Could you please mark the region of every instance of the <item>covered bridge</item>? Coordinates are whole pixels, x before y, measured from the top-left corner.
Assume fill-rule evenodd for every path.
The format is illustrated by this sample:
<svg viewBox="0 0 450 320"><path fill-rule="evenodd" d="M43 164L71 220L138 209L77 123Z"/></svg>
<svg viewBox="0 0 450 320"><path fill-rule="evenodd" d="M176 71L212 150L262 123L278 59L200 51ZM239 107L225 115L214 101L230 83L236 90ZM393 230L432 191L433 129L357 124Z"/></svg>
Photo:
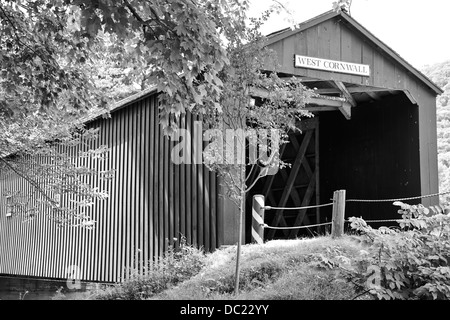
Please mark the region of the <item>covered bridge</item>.
<svg viewBox="0 0 450 320"><path fill-rule="evenodd" d="M335 190L346 189L349 198L380 199L430 194L438 191L436 119L436 95L443 92L426 77L345 13L328 12L304 23L296 30L285 30L269 35L268 46L277 52L280 66L277 70L281 76L301 78L303 83L323 95L346 98L327 103L322 99L313 100L307 107L316 114L314 118L300 123L302 133L294 134L281 156L292 161L293 166L261 181L253 192L265 194L268 205L296 206L328 203ZM109 186L110 198L94 207L91 213L97 224L96 229L60 228L42 216L28 223L7 215L6 201L0 193L0 275L53 279L66 279L73 265L80 271L81 279L86 281L119 282L128 267L143 268L144 262L160 255L183 234L189 242L209 250L237 242L237 216L235 206L223 194L217 176L199 164L174 164L169 157L175 143L163 136L158 121L157 90L151 88L116 104L109 119L95 118L87 126L100 128L100 142L111 148L109 165L116 169L116 176ZM273 226L287 225L291 226L330 220L332 214L324 209L292 213L278 211L267 213L266 223ZM348 206L348 214L369 218L393 217L392 205L369 206L355 203ZM21 186L21 178L0 180L0 191L9 186ZM194 132L194 118L186 114L180 126ZM295 237L297 232L268 232L268 238ZM425 206L437 202L437 198L424 199ZM249 241L249 222L245 232Z"/></svg>

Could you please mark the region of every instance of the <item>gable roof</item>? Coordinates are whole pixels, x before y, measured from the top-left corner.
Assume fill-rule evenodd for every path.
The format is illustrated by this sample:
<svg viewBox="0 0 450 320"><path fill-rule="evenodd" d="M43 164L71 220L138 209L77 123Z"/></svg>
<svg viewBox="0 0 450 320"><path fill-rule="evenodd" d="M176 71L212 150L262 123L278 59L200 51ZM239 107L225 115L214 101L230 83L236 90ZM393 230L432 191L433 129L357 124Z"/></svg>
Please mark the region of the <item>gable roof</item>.
<svg viewBox="0 0 450 320"><path fill-rule="evenodd" d="M426 76L414 67L404 59L396 52L380 40L349 15L343 12L338 12L331 10L302 23L296 28L293 30L290 28L283 29L272 33L266 36L268 38L267 45L271 45L288 37L304 31L325 21L338 17L350 25L382 50L397 63L403 66L408 71L421 81L438 95L443 93L444 91Z"/></svg>

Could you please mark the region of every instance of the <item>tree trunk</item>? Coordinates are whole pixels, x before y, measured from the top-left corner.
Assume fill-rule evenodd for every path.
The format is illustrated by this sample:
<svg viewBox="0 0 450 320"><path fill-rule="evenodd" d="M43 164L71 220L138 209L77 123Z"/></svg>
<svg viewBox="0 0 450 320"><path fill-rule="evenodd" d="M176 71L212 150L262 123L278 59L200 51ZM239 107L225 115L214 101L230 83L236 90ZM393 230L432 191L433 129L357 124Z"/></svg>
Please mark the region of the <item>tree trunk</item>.
<svg viewBox="0 0 450 320"><path fill-rule="evenodd" d="M236 258L235 284L235 289L234 291L235 295L239 295L239 283L240 267L240 263L241 249L243 237L243 230L242 232L245 207L245 165L242 165L240 171L241 196L240 203L239 213L238 236L238 240Z"/></svg>

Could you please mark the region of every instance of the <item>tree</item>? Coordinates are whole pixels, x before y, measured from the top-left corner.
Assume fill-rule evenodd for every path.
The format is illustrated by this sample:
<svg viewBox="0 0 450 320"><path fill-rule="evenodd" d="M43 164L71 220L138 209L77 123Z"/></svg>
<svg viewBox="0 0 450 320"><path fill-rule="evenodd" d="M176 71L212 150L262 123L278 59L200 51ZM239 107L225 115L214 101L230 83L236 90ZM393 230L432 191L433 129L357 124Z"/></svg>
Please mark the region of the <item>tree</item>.
<svg viewBox="0 0 450 320"><path fill-rule="evenodd" d="M242 239L242 229L245 207L245 197L259 179L275 173L281 168L289 164L282 161L279 156L280 146L288 142L289 134L299 130L297 124L303 118L313 116L304 107L307 99L315 93L302 85L297 78L281 79L275 71L278 65L275 53L266 47L265 39L259 31L261 24L265 22L275 8L270 8L261 18L251 19L250 24L243 34L230 38L227 51L230 62L219 75L223 85L223 89L220 102L221 110L203 116L203 120L209 129L205 136L213 140L204 152L205 164L220 175L230 197L239 209L239 238L237 248L235 293L239 290L239 264Z"/></svg>
<svg viewBox="0 0 450 320"><path fill-rule="evenodd" d="M83 119L110 103L103 94L112 87L103 87L103 92L98 89L100 71L98 61L105 62L99 65L117 65L129 71L127 77L119 77L120 81L124 79L131 83L138 82L142 87L151 83L157 83L162 103L161 122L168 132L176 128L176 119L188 110L197 114L206 114L218 109L223 85L218 75L224 66L229 63L224 44L229 37L240 33L244 28L245 10L248 6L247 1L231 0L152 1L124 0L120 1L102 0L92 1L78 0L68 1L56 0L20 1L0 0L0 59L1 67L0 90L0 159L2 176L13 171L28 182L54 212L57 203L50 194L61 192L62 184L53 181L60 181L65 174L73 174L73 166L65 173L55 167L51 170L42 158L50 154L47 160L60 165L69 163L60 143L72 145L81 139L77 135L78 130L83 130ZM82 190L87 186L83 181L96 173L85 166L79 170L80 179L65 179L65 183L70 182L73 186L64 190ZM42 162L42 168L31 173L24 164L25 159L42 159L33 162L36 167ZM107 150L101 146L99 150L86 153L92 156L106 155ZM58 172L58 177L43 179L42 173ZM91 189L90 194L102 197L95 189ZM109 176L109 171L96 174ZM22 212L36 212L29 208Z"/></svg>
<svg viewBox="0 0 450 320"><path fill-rule="evenodd" d="M346 13L350 14L351 4L352 4L352 0L339 0L333 2L333 10L338 12L342 11Z"/></svg>
<svg viewBox="0 0 450 320"><path fill-rule="evenodd" d="M87 205L97 198L104 198L104 194L96 190L85 182L88 176L106 173L94 172L86 167L77 165L67 152L76 145L81 145L83 137L92 137L92 133L83 129L79 118L86 115L93 106L104 106L107 102L97 91L87 72L87 66L85 62L89 52L82 37L71 36L65 28L67 18L62 3L45 1L0 1L0 67L1 71L0 84L0 171L2 179L7 179L17 175L25 181L21 189L6 189L1 191L7 198L10 213L32 218L39 212L45 212L50 217L61 223L92 225L88 218L74 208ZM71 207L62 207L54 195L68 193L73 196ZM107 150L102 148L91 150L88 154L105 155Z"/></svg>

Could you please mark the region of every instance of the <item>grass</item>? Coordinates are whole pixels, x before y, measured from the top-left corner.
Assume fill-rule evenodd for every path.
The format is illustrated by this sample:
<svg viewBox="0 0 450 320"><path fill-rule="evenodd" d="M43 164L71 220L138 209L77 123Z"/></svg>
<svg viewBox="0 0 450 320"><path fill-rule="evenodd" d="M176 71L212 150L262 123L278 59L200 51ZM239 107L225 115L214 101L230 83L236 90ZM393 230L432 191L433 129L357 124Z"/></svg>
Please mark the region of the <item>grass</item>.
<svg viewBox="0 0 450 320"><path fill-rule="evenodd" d="M336 271L331 268L322 268L329 260L338 258L345 262L351 263L351 258L364 254L365 247L352 236L345 236L336 240L329 237L319 237L308 239L286 240L277 240L268 242L263 245L250 244L242 247L240 282L239 295L234 295L236 246L227 247L206 255L194 248L186 245L177 256L167 255L162 268L155 268L146 276L135 274L123 283L86 293L80 299L130 300L135 299L170 300L313 300L349 300L358 296L354 286L336 277Z"/></svg>
<svg viewBox="0 0 450 320"><path fill-rule="evenodd" d="M199 274L185 281L154 296L153 299L173 299L194 300L217 299L259 300L263 299L278 300L346 300L358 296L353 285L337 280L333 271L317 267L324 258L338 255L345 259L361 254L362 245L349 236L339 239L333 240L329 237L321 237L310 239L286 240L272 241L262 245L243 245L240 281L240 292L238 296L233 295L236 247L232 247L217 251L207 256L206 265Z"/></svg>

